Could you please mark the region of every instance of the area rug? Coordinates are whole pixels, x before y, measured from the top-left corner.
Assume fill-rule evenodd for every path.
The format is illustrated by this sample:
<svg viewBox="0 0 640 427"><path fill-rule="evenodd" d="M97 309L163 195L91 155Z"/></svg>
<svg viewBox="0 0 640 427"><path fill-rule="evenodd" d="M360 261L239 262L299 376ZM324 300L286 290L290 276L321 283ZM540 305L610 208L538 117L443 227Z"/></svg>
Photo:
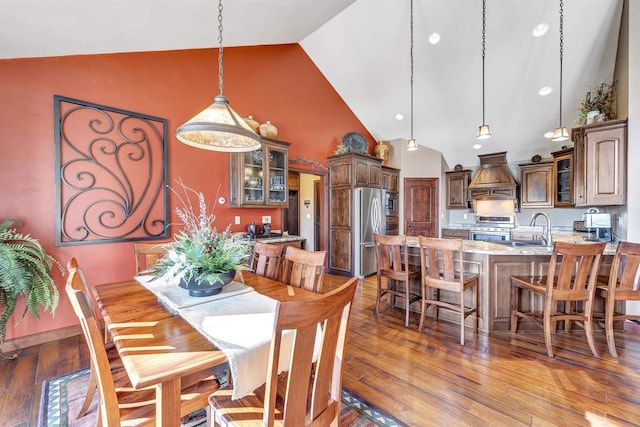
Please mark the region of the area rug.
<svg viewBox="0 0 640 427"><path fill-rule="evenodd" d="M43 381L43 386L39 412L38 427L83 427L96 425L97 402L96 397L86 416L79 420L75 418L81 406L84 399L89 373L89 369L84 369L52 379ZM405 426L388 414L374 407L361 397L347 389L343 387L341 399L343 403L340 418L340 426L351 427L396 426ZM206 422L206 415L204 411L199 411L191 415L189 422L182 427L191 427L204 426Z"/></svg>

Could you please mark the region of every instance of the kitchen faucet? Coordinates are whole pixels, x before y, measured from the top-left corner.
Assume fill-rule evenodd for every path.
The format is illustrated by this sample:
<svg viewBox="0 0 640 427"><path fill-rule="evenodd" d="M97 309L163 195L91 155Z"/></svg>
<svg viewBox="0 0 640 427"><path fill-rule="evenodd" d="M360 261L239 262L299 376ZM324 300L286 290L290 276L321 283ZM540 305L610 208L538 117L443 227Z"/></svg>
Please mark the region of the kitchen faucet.
<svg viewBox="0 0 640 427"><path fill-rule="evenodd" d="M537 212L539 213L534 214L529 225L531 227L535 226L537 217L539 216L543 216L546 220L547 224L546 227L545 236L542 236L542 240L544 241L547 246L551 246L553 244L552 242L551 227L551 223L550 219L548 215L542 212ZM543 228L544 230L544 225Z"/></svg>

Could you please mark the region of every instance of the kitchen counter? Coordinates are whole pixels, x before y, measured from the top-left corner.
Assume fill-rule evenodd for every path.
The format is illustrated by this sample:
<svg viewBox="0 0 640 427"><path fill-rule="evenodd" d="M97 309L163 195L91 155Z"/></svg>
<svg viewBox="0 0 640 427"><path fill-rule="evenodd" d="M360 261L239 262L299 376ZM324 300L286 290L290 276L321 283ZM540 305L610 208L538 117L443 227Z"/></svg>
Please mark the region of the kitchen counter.
<svg viewBox="0 0 640 427"><path fill-rule="evenodd" d="M288 235L284 236L280 236L265 238L257 238L259 239L245 237L250 243L251 246L257 241L265 243L285 245L286 246L293 245L304 249L306 238L296 235Z"/></svg>
<svg viewBox="0 0 640 427"><path fill-rule="evenodd" d="M479 274L479 330L487 333L510 330L511 275L537 276L546 274L553 246L521 246L513 247L491 242L463 240L463 267L465 272ZM553 241L564 241L582 244L593 243L584 241L585 233L576 233L569 231L552 231ZM608 275L617 243L608 242L600 266L599 275ZM419 264L418 237L407 236L412 263ZM542 311L543 307L543 300L539 298L531 300L527 293L523 293L521 304L530 305ZM439 314L442 319L459 324L459 315L443 309ZM518 329L538 329L532 322L520 321ZM454 303L457 297L453 294L441 291L441 298ZM412 291L421 294L421 284L414 280L411 284ZM602 300L596 302L595 310L604 311ZM421 303L415 302L410 309L419 312ZM464 296L469 305L471 294ZM467 318L468 326L471 326L471 319ZM624 311L624 307L617 308Z"/></svg>

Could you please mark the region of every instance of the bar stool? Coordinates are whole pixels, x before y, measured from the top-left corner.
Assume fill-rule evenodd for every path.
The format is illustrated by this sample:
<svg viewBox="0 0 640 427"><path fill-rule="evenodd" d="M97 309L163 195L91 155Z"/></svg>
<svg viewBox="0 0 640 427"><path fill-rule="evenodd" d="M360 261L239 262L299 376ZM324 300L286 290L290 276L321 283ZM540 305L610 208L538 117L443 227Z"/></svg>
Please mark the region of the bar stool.
<svg viewBox="0 0 640 427"><path fill-rule="evenodd" d="M613 261L609 277L599 277L597 285L597 295L605 299L605 329L608 346L611 356L617 359L618 357L615 345L614 334L614 321L635 320L640 320L640 315L616 313L615 308L616 302L633 300L640 301L640 244L622 241L618 245Z"/></svg>
<svg viewBox="0 0 640 427"><path fill-rule="evenodd" d="M478 327L478 275L463 272L463 241L459 239L441 239L419 236L422 285L422 305L420 322L418 330L422 331L427 309L430 305L434 307L434 318L438 320L438 309L441 307L458 313L460 321L460 344L464 345L465 318L473 314L473 320L474 332ZM449 291L457 293L459 298L457 304L439 300L439 290ZM464 301L465 291L472 287L472 300L471 307L467 309ZM434 298L429 298L429 288L435 291ZM456 271L456 262L458 266Z"/></svg>
<svg viewBox="0 0 640 427"><path fill-rule="evenodd" d="M376 303L373 314L375 316L378 312L378 306L383 295L388 294L392 299L392 305L395 305L395 297L402 297L405 301L405 327L409 327L409 314L410 304L420 299L420 296L410 293L410 280L420 277L420 270L409 264L406 242L406 236L402 235L393 236L389 235L374 234L375 247L377 270L377 282ZM382 279L386 278L386 286L382 287Z"/></svg>
<svg viewBox="0 0 640 427"><path fill-rule="evenodd" d="M554 357L551 342L551 333L556 331L556 322L562 320L566 321L565 330L570 331L570 321L580 321L584 328L588 343L594 356L599 357L593 337L592 316L596 280L601 259L606 243L578 244L566 242L556 242L550 262L548 275L539 277L527 276L511 276L512 293L511 300L511 332L516 334L518 318L525 318L533 321L544 330L546 348L549 357ZM519 305L521 289L542 297L545 301L543 313L535 312L522 312ZM577 306L573 311L570 306L580 301L584 303L584 310L579 311ZM564 311L558 311L558 302L565 302Z"/></svg>

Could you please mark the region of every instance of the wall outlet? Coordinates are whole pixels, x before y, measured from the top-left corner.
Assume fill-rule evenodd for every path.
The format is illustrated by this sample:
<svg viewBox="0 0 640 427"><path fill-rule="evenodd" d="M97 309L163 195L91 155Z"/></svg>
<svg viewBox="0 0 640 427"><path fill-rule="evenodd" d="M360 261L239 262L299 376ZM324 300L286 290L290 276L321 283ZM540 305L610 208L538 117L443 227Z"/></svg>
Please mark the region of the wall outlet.
<svg viewBox="0 0 640 427"><path fill-rule="evenodd" d="M271 216L262 216L262 222L265 223L271 223Z"/></svg>
<svg viewBox="0 0 640 427"><path fill-rule="evenodd" d="M463 214L463 219L468 219L468 214L464 213L466 214Z"/></svg>
<svg viewBox="0 0 640 427"><path fill-rule="evenodd" d="M235 219L234 221L235 225L239 225L241 222L241 217L237 215L236 217L235 215Z"/></svg>
<svg viewBox="0 0 640 427"><path fill-rule="evenodd" d="M618 224L618 228L619 226L620 228L624 226L624 221L622 216L618 216L617 220Z"/></svg>

